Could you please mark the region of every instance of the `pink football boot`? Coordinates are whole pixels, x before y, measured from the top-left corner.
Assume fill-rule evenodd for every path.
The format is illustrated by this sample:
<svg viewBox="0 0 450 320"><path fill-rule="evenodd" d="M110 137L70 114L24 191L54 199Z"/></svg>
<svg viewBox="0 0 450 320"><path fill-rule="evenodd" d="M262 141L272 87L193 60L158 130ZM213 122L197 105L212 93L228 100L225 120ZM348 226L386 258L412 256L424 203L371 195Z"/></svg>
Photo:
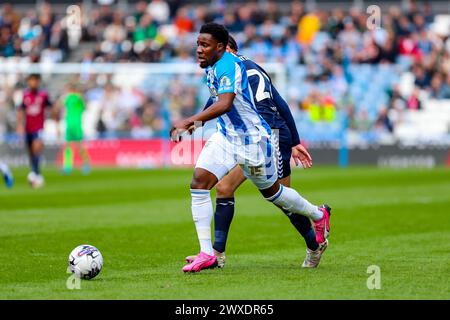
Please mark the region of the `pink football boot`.
<svg viewBox="0 0 450 320"><path fill-rule="evenodd" d="M323 244L326 240L329 235L330 229L330 222L331 208L327 205L326 204L318 208L323 212L323 216L320 220L316 221L312 221L314 222L314 228L316 235L316 240L319 245Z"/></svg>
<svg viewBox="0 0 450 320"><path fill-rule="evenodd" d="M217 266L217 260L215 256L216 255L211 255L211 256L203 252L199 252L201 253L189 264L185 265L182 269L183 272L199 272L203 269L213 268Z"/></svg>
<svg viewBox="0 0 450 320"><path fill-rule="evenodd" d="M214 249L214 255L215 255L217 260L217 264L218 268L223 268L225 263L226 255L225 257L225 252L219 252ZM197 255L186 256L185 260L187 263L191 263L196 259Z"/></svg>

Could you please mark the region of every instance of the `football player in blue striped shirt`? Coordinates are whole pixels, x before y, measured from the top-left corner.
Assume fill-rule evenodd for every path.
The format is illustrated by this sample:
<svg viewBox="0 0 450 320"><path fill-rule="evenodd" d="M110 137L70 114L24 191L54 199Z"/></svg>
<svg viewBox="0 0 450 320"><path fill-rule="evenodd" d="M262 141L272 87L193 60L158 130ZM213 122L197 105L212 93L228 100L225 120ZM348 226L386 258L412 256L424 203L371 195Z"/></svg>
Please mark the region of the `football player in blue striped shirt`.
<svg viewBox="0 0 450 320"><path fill-rule="evenodd" d="M210 107L195 115L175 122L170 132L171 136L176 139L180 132L188 131L197 124L217 118L217 132L212 135L206 143L197 161L191 183L192 213L200 245L200 252L193 261L182 268L183 272L198 272L205 269L217 266L217 259L214 254L211 239L211 224L213 213L210 191L217 183L237 165L241 167L245 177L252 181L266 199L286 211L307 216L313 221L317 243L324 243L330 231L329 219L330 214L327 206L315 206L302 197L293 189L281 185L278 180L277 162L274 149L271 141L272 131L266 121L257 111L244 64L237 56L226 51L229 39L228 31L221 25L214 23L208 23L202 26L197 41L197 55L200 66L207 70L207 84L214 102Z"/></svg>

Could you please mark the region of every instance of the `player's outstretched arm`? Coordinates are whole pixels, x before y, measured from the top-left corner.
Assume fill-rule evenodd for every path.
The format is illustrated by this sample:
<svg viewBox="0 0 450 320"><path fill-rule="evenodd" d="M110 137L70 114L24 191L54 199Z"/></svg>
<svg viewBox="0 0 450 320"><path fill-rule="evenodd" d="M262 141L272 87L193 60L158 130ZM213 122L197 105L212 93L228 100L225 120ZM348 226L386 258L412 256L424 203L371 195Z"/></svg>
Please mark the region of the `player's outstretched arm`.
<svg viewBox="0 0 450 320"><path fill-rule="evenodd" d="M295 146L299 144L300 144L300 139L298 133L293 116L287 103L281 96L274 86L272 85L271 87L273 99L274 100L277 107L277 109L284 120L285 120L288 127L291 133L292 139L292 145Z"/></svg>
<svg viewBox="0 0 450 320"><path fill-rule="evenodd" d="M218 95L218 101L214 103L208 108L197 114L189 118L192 123L197 122L201 122L203 123L216 118L231 110L235 96L235 92L227 92Z"/></svg>
<svg viewBox="0 0 450 320"><path fill-rule="evenodd" d="M19 136L23 136L25 133L24 120L25 122L25 115L24 111L22 107L18 107L16 113L16 132Z"/></svg>
<svg viewBox="0 0 450 320"><path fill-rule="evenodd" d="M227 112L231 109L235 96L235 92L227 92L218 95L218 101L214 103L208 108L197 114L188 118L180 120L174 123L170 131L170 135L172 138L174 134L179 134L183 131L191 131L195 123L201 122L202 124L208 121L216 118Z"/></svg>
<svg viewBox="0 0 450 320"><path fill-rule="evenodd" d="M312 167L312 157L304 146L300 143L300 139L298 133L292 114L288 105L278 92L272 84L272 94L278 110L280 114L286 122L287 125L291 133L292 145L292 157L297 167L300 163L305 169Z"/></svg>

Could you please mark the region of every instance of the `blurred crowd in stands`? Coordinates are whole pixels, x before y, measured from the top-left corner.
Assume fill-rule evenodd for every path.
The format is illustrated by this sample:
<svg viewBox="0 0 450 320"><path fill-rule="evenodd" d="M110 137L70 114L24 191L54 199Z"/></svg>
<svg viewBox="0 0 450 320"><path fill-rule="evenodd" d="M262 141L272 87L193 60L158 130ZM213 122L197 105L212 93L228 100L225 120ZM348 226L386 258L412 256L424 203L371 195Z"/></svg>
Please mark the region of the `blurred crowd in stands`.
<svg viewBox="0 0 450 320"><path fill-rule="evenodd" d="M258 63L279 62L287 66L288 78L285 96L298 120L306 117L313 122L336 122L341 112L347 115L347 125L356 131L379 130L394 132L396 119L390 111L420 110L424 99L450 99L450 33L438 33L432 28L435 18L431 1L409 1L407 6L392 6L382 12L379 26L368 26L368 15L364 8L322 10L318 4L317 9L307 10L303 2L295 1L283 6L274 1L236 1L232 3L217 0L209 4L188 4L175 0L150 0L130 5L128 13L113 5L93 5L91 9L81 6L81 31L78 41L71 41L70 27L65 13L57 13L50 3L43 3L38 10L18 11L10 4L2 4L0 18L0 59L14 57L34 62L58 62L70 60L80 44L85 44L82 57L76 61L85 64L96 62L195 62L195 45L198 30L203 23L210 21L222 22L237 40L240 53L249 56ZM161 105L166 103L169 111L168 118L172 119L194 113L203 106L198 87L171 80L167 88L168 97L138 88L122 88L104 80L100 85L95 76L84 80L86 98L102 105L97 125L100 137L119 130L132 132L134 136L153 135L164 130L164 116ZM413 88L406 93L399 85L401 76L407 72L412 74ZM6 92L15 92L3 82L0 87L3 93L0 102L14 100L5 98Z"/></svg>

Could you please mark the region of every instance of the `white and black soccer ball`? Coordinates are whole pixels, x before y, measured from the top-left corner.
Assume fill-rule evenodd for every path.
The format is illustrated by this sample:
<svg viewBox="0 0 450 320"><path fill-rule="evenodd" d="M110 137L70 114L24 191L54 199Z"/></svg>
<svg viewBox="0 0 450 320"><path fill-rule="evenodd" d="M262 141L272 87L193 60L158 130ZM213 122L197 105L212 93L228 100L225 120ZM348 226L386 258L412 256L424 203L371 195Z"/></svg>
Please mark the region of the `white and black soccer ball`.
<svg viewBox="0 0 450 320"><path fill-rule="evenodd" d="M84 279L91 279L99 274L103 266L103 259L102 255L99 250L95 247L90 245L84 244L85 245L80 245L73 249L69 256L68 266L70 270L76 277Z"/></svg>
<svg viewBox="0 0 450 320"><path fill-rule="evenodd" d="M35 188L39 188L43 186L44 184L44 179L42 175L37 175L36 173L32 172L30 172L27 176L27 180L31 187Z"/></svg>

